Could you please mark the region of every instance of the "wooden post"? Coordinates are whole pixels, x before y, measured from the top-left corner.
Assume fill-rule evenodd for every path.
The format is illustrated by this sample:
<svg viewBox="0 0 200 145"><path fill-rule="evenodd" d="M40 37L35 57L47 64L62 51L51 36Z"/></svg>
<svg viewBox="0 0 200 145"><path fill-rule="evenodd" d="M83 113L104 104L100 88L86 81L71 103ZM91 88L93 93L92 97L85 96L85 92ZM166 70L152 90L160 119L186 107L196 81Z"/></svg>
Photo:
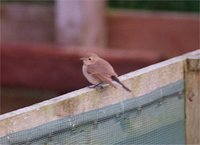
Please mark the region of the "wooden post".
<svg viewBox="0 0 200 145"><path fill-rule="evenodd" d="M106 42L105 31L105 18L104 14L105 8L105 0L94 1L88 0L67 0L69 1L61 0L56 0L56 13L55 17L56 21L56 35L57 43L61 45L71 45L88 46L105 47Z"/></svg>
<svg viewBox="0 0 200 145"><path fill-rule="evenodd" d="M186 60L185 71L185 100L186 126L186 142L188 145L191 144L200 144L200 56L199 58L198 54L196 58L190 58Z"/></svg>

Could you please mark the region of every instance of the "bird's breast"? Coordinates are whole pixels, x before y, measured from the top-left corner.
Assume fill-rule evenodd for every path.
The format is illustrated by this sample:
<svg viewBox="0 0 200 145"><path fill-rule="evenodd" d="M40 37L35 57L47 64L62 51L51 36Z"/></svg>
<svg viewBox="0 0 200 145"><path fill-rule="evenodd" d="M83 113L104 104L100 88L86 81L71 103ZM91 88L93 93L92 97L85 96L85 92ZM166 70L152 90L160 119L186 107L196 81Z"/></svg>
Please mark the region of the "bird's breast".
<svg viewBox="0 0 200 145"><path fill-rule="evenodd" d="M94 77L93 75L89 74L87 70L87 66L85 65L83 65L82 70L83 74L90 83L95 85L100 83L101 81L99 79Z"/></svg>

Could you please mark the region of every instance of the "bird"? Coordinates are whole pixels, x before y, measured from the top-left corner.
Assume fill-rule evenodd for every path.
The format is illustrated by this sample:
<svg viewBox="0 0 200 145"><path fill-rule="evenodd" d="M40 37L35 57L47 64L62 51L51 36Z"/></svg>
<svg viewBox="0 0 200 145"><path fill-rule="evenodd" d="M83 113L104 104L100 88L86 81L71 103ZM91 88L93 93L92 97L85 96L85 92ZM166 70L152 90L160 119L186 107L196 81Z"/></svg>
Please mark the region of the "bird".
<svg viewBox="0 0 200 145"><path fill-rule="evenodd" d="M93 88L95 88L105 83L109 84L110 85L115 88L117 88L112 81L114 81L121 85L126 91L131 92L131 90L127 87L118 79L118 75L117 74L110 63L104 59L98 56L97 54L93 53L86 53L86 55L79 59L83 61L82 72L85 77L90 83L94 85Z"/></svg>

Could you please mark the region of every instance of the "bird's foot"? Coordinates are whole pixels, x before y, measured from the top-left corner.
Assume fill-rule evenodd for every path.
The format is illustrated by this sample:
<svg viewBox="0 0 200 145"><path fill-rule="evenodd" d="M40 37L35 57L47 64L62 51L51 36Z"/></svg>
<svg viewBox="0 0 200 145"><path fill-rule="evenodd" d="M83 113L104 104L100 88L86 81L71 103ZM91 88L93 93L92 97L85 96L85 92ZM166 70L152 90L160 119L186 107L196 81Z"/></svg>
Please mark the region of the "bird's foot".
<svg viewBox="0 0 200 145"><path fill-rule="evenodd" d="M89 88L94 88L99 89L97 88L102 89L103 89L103 88L102 84L104 83L100 83L98 84L89 86Z"/></svg>
<svg viewBox="0 0 200 145"><path fill-rule="evenodd" d="M102 90L104 87L101 85L99 85L95 88L98 89Z"/></svg>
<svg viewBox="0 0 200 145"><path fill-rule="evenodd" d="M88 88L95 88L96 85L90 85L92 86L88 86Z"/></svg>

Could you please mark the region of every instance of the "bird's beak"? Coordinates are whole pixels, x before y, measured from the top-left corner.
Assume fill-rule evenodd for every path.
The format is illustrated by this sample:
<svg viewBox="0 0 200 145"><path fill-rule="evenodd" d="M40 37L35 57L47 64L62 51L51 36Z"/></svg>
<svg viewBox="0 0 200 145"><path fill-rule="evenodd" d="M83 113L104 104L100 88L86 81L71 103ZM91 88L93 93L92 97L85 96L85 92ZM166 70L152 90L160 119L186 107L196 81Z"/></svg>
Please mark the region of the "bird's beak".
<svg viewBox="0 0 200 145"><path fill-rule="evenodd" d="M82 61L86 59L83 57L79 59L82 60Z"/></svg>

